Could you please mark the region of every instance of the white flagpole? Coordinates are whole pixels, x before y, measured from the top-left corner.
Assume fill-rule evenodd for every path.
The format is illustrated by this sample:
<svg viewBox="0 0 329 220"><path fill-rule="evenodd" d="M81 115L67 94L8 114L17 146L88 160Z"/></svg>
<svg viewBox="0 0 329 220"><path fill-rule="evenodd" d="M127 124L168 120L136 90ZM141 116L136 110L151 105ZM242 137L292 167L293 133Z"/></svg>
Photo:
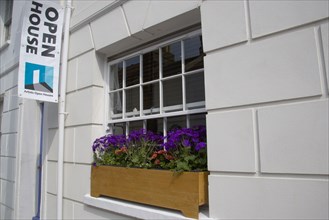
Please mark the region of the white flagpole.
<svg viewBox="0 0 329 220"><path fill-rule="evenodd" d="M60 220L63 218L63 173L64 143L65 113L66 86L67 70L68 51L69 41L69 36L70 20L71 14L72 4L71 0L66 0L65 12L64 29L64 37L63 41L61 62L60 77L61 78L60 83L59 111L59 139L58 154L57 187L57 219Z"/></svg>

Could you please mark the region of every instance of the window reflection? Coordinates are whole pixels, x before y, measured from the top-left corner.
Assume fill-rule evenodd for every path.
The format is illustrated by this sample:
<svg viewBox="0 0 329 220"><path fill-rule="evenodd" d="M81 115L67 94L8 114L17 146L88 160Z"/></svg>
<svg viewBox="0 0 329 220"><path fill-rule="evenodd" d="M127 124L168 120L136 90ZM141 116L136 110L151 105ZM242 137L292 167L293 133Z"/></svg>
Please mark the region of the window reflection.
<svg viewBox="0 0 329 220"><path fill-rule="evenodd" d="M184 40L184 45L185 65L185 72L186 72L198 69L203 68L203 53L202 38L201 36L198 36Z"/></svg>
<svg viewBox="0 0 329 220"><path fill-rule="evenodd" d="M193 128L197 126L206 126L206 116L203 112L202 114L198 114L190 115L189 118L190 127Z"/></svg>
<svg viewBox="0 0 329 220"><path fill-rule="evenodd" d="M143 87L143 104L144 114L146 115L159 113L159 84L158 82L156 83L145 85Z"/></svg>
<svg viewBox="0 0 329 220"><path fill-rule="evenodd" d="M204 102L202 103L196 103L199 102L205 101L205 92L204 79L204 75L201 71L201 73L191 74L192 75L187 75L185 80L186 82L186 98L187 108L190 109L204 107Z"/></svg>
<svg viewBox="0 0 329 220"><path fill-rule="evenodd" d="M162 48L162 56L163 62L162 60L163 68L163 77L166 77L178 74L182 72L181 69L181 42L177 42L170 45L166 46Z"/></svg>
<svg viewBox="0 0 329 220"><path fill-rule="evenodd" d="M164 107L172 106L172 108L167 108L166 112L167 111L176 111L182 108L182 106L174 106L177 105L182 105L182 81L181 77L180 77L172 79L163 81L163 103Z"/></svg>
<svg viewBox="0 0 329 220"><path fill-rule="evenodd" d="M133 121L129 122L129 132L133 131L134 130L139 130L143 128L143 121Z"/></svg>
<svg viewBox="0 0 329 220"><path fill-rule="evenodd" d="M127 60L126 61L126 87L140 83L139 82L140 65L140 60L139 56L138 56L131 58Z"/></svg>
<svg viewBox="0 0 329 220"><path fill-rule="evenodd" d="M158 79L159 77L159 52L160 51L156 50L145 54L143 54L143 82L146 82Z"/></svg>
<svg viewBox="0 0 329 220"><path fill-rule="evenodd" d="M156 119L148 119L147 122L147 130L151 131L158 134L163 134L163 120L162 118L158 118Z"/></svg>
<svg viewBox="0 0 329 220"><path fill-rule="evenodd" d="M179 116L177 117L168 117L167 120L167 130L169 131L177 129L185 128L186 126L186 116Z"/></svg>

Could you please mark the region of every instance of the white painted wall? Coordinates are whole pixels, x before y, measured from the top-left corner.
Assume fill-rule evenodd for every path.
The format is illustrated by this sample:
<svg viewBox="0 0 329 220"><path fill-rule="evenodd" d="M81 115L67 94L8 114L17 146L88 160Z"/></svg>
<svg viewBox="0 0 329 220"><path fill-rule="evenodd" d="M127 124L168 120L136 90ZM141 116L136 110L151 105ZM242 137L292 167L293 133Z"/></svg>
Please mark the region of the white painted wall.
<svg viewBox="0 0 329 220"><path fill-rule="evenodd" d="M205 75L209 158L208 162L209 168L210 217L222 219L307 218L328 218L328 85L328 23L328 1L200 1L110 1L73 1L75 10L72 15L67 88L64 170L64 196L63 219L118 219L127 217L83 204L83 196L89 192L90 182L91 145L94 139L104 134L105 115L104 110L105 96L104 91L106 68L106 58L191 26L201 24L205 54ZM4 95L4 112L2 117L1 160L1 218L31 218L35 209L34 192L26 189L34 189L35 183L27 178L35 173L36 154L38 145L39 111L37 103L33 101L23 101L17 98L17 75L19 44L19 35L12 34L13 42L1 52L0 95ZM46 118L43 211L43 219L56 219L58 124L58 104L46 104ZM25 2L14 1L14 14L21 14ZM13 16L13 31L20 30L21 16Z"/></svg>
<svg viewBox="0 0 329 220"><path fill-rule="evenodd" d="M328 132L328 28L328 1L205 1L201 6L202 27L206 53L205 66L206 99L208 111L207 117L210 181L210 217L222 219L270 219L328 219Z"/></svg>
<svg viewBox="0 0 329 220"><path fill-rule="evenodd" d="M24 11L24 6L27 1L14 1L12 22L11 37L9 44L0 50L0 94L3 98L3 114L0 122L2 130L0 162L1 162L1 171L0 175L1 187L0 206L1 210L0 219L31 219L36 213L36 185L37 155L39 147L40 114L39 107L36 101L18 99L17 89L20 41L20 37L22 22L22 17L21 15Z"/></svg>
<svg viewBox="0 0 329 220"><path fill-rule="evenodd" d="M16 200L15 196L16 184L17 180L16 175L17 152L18 126L18 117L19 113L18 104L16 83L17 77L17 65L14 57L19 55L14 50L14 45L12 44L1 47L0 56L0 96L2 97L3 105L0 114L2 114L1 121L1 133L2 131L0 147L1 147L0 154L0 219L13 219L16 210L15 205ZM14 19L12 23L13 26L17 24L17 19ZM17 10L17 4L14 4L15 10ZM3 6L0 2L2 11ZM16 91L16 97L14 96Z"/></svg>
<svg viewBox="0 0 329 220"><path fill-rule="evenodd" d="M104 85L106 58L195 24L201 23L205 53L205 72L209 158L208 163L211 174L209 178L210 208L210 217L222 219L246 218L250 219L279 218L328 218L328 55L328 1L212 1L121 1L122 5L116 1L88 2L74 1L75 10L72 19L67 92L67 107L64 174L64 218L81 218L85 216L100 219L122 218L122 216L84 205L82 199L84 194L89 193L89 185L91 154L90 146L95 137L104 134ZM47 190L47 206L45 213L48 218L55 217L56 184L57 138L57 124L53 117L49 116ZM50 105L48 111L53 115L57 110Z"/></svg>

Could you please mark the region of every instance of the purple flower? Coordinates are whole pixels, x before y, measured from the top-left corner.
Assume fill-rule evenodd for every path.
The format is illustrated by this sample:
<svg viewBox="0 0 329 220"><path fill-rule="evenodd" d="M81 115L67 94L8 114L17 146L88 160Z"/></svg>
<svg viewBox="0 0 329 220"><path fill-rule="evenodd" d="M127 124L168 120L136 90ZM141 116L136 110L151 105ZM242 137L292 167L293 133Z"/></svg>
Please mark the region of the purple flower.
<svg viewBox="0 0 329 220"><path fill-rule="evenodd" d="M196 151L198 151L206 147L206 143L205 142L201 142L197 144L195 148Z"/></svg>
<svg viewBox="0 0 329 220"><path fill-rule="evenodd" d="M185 139L184 139L182 143L182 144L184 147L188 147L192 145L191 144L189 140Z"/></svg>
<svg viewBox="0 0 329 220"><path fill-rule="evenodd" d="M203 151L199 153L199 151L207 148L206 139L206 130L205 126L198 126L200 127L175 129L168 131L167 136L160 135L144 129L135 130L130 132L129 136L123 135L118 135L108 134L95 140L92 146L95 160L93 165L101 164L105 163L106 155L110 155L115 154L116 156L108 164L119 164L131 166L132 163L130 154L135 154L139 157L142 155L138 155L139 147L141 147L141 153L146 155L145 161L147 162L154 151L158 152L162 151L172 155L175 160L185 160L190 155L194 155L198 158L206 158L207 155ZM191 165L190 169L206 169L206 160L195 160ZM125 150L128 154L124 157L118 156L116 152ZM174 164L167 164L163 162L164 169L170 167ZM154 165L146 164L148 168ZM141 166L139 163L137 167Z"/></svg>

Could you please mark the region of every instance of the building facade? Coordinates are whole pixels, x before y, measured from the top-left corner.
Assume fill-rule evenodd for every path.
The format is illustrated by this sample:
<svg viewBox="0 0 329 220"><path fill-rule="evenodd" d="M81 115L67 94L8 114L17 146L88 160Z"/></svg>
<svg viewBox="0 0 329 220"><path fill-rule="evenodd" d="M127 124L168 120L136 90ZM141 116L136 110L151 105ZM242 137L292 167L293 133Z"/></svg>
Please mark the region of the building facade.
<svg viewBox="0 0 329 220"><path fill-rule="evenodd" d="M328 89L329 85L328 61L329 35L329 2L325 0L313 1L256 1L252 0L236 1L187 0L170 1L136 0L82 1L73 0L71 19L66 93L63 196L63 219L76 219L183 218L180 213L170 210L162 210L109 199L95 199L90 197L90 167L92 160L91 146L95 138L102 136L108 132L126 133L135 128L143 127L164 133L172 127L204 124L207 128L209 183L209 205L201 210L200 217L214 219L328 219L329 193ZM45 103L43 115L38 101L19 98L17 94L20 37L26 1L0 1L1 19L0 71L1 169L0 180L1 188L0 209L1 219L26 219L34 217L38 211L38 192L41 188L41 219L56 219L58 143L58 103ZM42 184L38 185L38 164L41 144L42 148Z"/></svg>

